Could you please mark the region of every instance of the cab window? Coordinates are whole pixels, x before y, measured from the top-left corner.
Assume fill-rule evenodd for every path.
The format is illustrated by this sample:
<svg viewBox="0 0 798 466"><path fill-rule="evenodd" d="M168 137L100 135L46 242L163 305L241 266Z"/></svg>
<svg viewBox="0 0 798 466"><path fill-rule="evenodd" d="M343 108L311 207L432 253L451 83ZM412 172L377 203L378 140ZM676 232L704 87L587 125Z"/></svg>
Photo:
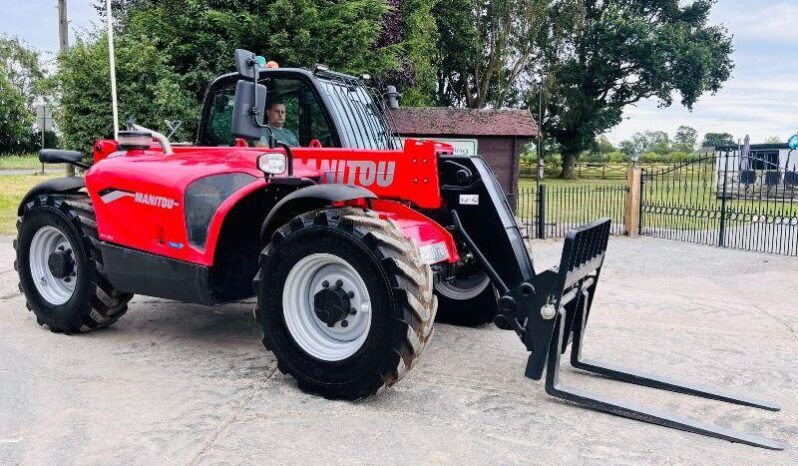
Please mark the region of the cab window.
<svg viewBox="0 0 798 466"><path fill-rule="evenodd" d="M316 140L323 147L333 147L337 145L330 124L316 95L309 84L298 78L267 78L261 81L268 88L266 114L264 120L268 125L259 141L250 141L256 145L266 145L270 133L277 139L290 145L306 147ZM212 98L205 136L205 143L216 146L233 146L235 138L231 135L231 127L234 103L235 83L217 90Z"/></svg>

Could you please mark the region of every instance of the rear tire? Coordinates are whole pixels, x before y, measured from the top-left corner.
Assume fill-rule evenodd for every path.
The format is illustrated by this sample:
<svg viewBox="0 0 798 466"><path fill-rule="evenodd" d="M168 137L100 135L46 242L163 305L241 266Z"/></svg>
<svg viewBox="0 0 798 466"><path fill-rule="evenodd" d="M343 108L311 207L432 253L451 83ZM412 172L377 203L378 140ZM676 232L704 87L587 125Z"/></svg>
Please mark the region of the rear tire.
<svg viewBox="0 0 798 466"><path fill-rule="evenodd" d="M91 201L86 194L69 195L40 195L23 206L23 214L17 221L18 237L13 241L16 252L15 268L20 276L19 288L25 295L27 308L34 313L40 325L49 327L51 331L71 334L91 331L109 326L118 320L127 310L127 304L134 295L115 291L103 272L101 253L98 248L97 226Z"/></svg>
<svg viewBox="0 0 798 466"><path fill-rule="evenodd" d="M437 315L437 322L470 327L483 325L492 322L498 311L497 293L486 273L482 272L470 277L464 278L456 278L448 282L439 282L435 287L435 292L440 306Z"/></svg>
<svg viewBox="0 0 798 466"><path fill-rule="evenodd" d="M256 316L262 327L264 345L276 355L279 370L296 378L300 389L329 398L359 399L394 384L415 365L432 336L437 302L432 291L432 273L429 266L421 264L414 244L403 236L400 229L390 221L380 219L375 212L347 207L325 209L300 215L276 231L260 258L261 268L254 283L258 298ZM328 295L336 303L328 315L320 306ZM352 306L353 314L338 313L344 306ZM353 321L346 326L341 319Z"/></svg>

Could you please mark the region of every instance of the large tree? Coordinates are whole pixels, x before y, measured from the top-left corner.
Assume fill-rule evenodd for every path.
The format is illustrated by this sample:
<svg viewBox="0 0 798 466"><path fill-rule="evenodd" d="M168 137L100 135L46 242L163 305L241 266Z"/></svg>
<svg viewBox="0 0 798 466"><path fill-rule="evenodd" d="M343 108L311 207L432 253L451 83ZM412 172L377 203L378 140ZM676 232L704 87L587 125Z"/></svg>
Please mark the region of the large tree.
<svg viewBox="0 0 798 466"><path fill-rule="evenodd" d="M706 133L702 142L702 147L712 147L728 145L732 145L736 144L734 136L728 133Z"/></svg>
<svg viewBox="0 0 798 466"><path fill-rule="evenodd" d="M674 140L675 148L678 150L689 153L695 150L695 147L698 141L698 132L692 127L681 125L677 130Z"/></svg>
<svg viewBox="0 0 798 466"><path fill-rule="evenodd" d="M715 0L696 0L688 3L677 0L565 0L553 2L548 10L551 18L548 39L540 43L545 52L544 63L535 65L544 67L546 117L543 123L544 133L560 142L563 157L562 176L570 179L578 155L593 144L597 135L620 123L625 108L644 99L657 98L661 107L670 106L678 94L681 104L691 109L703 93L717 91L730 76L733 65L731 59L732 45L730 35L724 27L708 25L708 17ZM537 94L530 91L527 101L533 109L537 102Z"/></svg>
<svg viewBox="0 0 798 466"><path fill-rule="evenodd" d="M482 108L487 106L501 107L516 89L516 85L528 65L539 58L541 51L537 45L546 23L545 16L548 0L448 0L438 2L433 9L439 35L437 60L438 72L437 97L440 104Z"/></svg>

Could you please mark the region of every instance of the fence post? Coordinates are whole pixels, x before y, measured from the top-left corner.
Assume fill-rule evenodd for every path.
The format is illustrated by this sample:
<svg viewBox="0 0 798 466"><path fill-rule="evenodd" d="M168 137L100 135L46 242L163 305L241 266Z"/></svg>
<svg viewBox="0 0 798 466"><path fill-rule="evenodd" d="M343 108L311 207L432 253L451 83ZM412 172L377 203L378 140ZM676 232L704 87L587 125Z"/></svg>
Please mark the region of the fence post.
<svg viewBox="0 0 798 466"><path fill-rule="evenodd" d="M723 174L723 186L721 204L720 220L718 245L721 247L725 247L725 235L726 213L727 184L728 178L728 150L724 154L724 162L725 162Z"/></svg>
<svg viewBox="0 0 798 466"><path fill-rule="evenodd" d="M627 190L625 202L624 219L624 226L625 234L631 237L637 237L639 233L641 193L641 170L634 165L627 171Z"/></svg>
<svg viewBox="0 0 798 466"><path fill-rule="evenodd" d="M537 237L540 239L545 239L546 237L545 231L546 195L546 190L545 185L540 184L538 191L538 212Z"/></svg>

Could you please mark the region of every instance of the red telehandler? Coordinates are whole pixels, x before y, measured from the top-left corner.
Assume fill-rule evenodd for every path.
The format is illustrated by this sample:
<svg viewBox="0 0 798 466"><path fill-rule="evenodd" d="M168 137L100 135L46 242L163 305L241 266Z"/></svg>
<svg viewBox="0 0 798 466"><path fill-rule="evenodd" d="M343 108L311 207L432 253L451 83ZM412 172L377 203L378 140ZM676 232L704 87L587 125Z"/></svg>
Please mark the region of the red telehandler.
<svg viewBox="0 0 798 466"><path fill-rule="evenodd" d="M568 233L559 267L536 273L510 206L489 166L479 156L454 156L450 145L409 140L400 145L382 99L359 78L326 70L262 68L252 52L236 51L237 72L218 77L207 90L196 145L172 143L165 136L130 122L115 140L97 141L92 166L84 165L79 151L42 150L42 162L69 163L85 169L85 176L48 180L31 189L19 206L16 265L29 310L51 331L71 334L103 328L115 323L126 311L134 293L210 306L257 296L255 315L262 329L264 346L275 354L280 370L296 378L300 389L330 398L357 399L394 384L414 366L430 339L437 310L473 322L491 320L503 329L514 330L530 353L525 375L539 381L545 372L547 393L596 410L774 450L782 447L770 440L642 408L556 385L561 355L572 342L571 365L618 380L772 410L775 406L580 359L580 349L608 243L610 220L600 220ZM265 114L276 108L286 114L284 127L263 123ZM296 143L286 144L286 128L291 128Z"/></svg>

